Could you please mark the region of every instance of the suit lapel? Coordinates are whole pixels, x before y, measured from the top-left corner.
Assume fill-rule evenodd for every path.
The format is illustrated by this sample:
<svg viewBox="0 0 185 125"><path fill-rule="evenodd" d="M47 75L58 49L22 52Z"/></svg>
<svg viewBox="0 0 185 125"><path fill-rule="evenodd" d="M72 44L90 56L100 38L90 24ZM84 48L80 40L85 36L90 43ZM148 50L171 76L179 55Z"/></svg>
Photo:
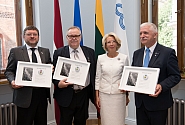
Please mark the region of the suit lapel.
<svg viewBox="0 0 185 125"><path fill-rule="evenodd" d="M149 63L149 67L153 67L152 66L158 57L159 57L160 53L160 46L157 42L157 44L155 48Z"/></svg>
<svg viewBox="0 0 185 125"><path fill-rule="evenodd" d="M45 56L44 54L46 53L44 53L42 48L38 47L38 50L41 60L42 63L46 63Z"/></svg>
<svg viewBox="0 0 185 125"><path fill-rule="evenodd" d="M28 54L26 45L24 46L22 46L22 52L21 52L23 56L24 61L29 62L30 62L30 60Z"/></svg>
<svg viewBox="0 0 185 125"><path fill-rule="evenodd" d="M90 59L88 51L82 46L81 47L87 61L88 62L90 62Z"/></svg>
<svg viewBox="0 0 185 125"><path fill-rule="evenodd" d="M63 57L70 58L69 47L70 46L65 46L63 52L62 50L60 55Z"/></svg>
<svg viewBox="0 0 185 125"><path fill-rule="evenodd" d="M145 48L143 47L138 55L138 60L139 58L138 62L138 66L141 66L142 68L143 65L144 53Z"/></svg>

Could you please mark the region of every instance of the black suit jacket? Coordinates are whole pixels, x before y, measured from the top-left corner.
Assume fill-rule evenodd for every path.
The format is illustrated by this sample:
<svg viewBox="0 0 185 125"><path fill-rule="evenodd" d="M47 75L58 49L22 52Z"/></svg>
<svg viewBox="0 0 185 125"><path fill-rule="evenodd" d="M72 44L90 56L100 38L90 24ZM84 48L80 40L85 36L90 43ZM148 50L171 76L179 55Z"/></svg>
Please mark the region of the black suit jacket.
<svg viewBox="0 0 185 125"><path fill-rule="evenodd" d="M160 68L160 72L158 80L158 85L159 83L162 87L162 91L159 95L158 97L151 97L148 95L147 94L135 93L135 103L137 108L139 108L141 105L143 103L147 110L152 111L163 110L168 108L172 106L173 102L171 91L172 86L173 87L180 82L181 78L180 73L178 66L178 61L175 52L176 51L172 49L161 45L157 43L149 63L149 66L147 67ZM144 47L134 52L132 66L137 66L141 67L143 66L144 50L145 48Z"/></svg>
<svg viewBox="0 0 185 125"><path fill-rule="evenodd" d="M85 46L81 46L83 52L86 58L86 59L90 64L90 70L89 68L90 76L90 84L86 87L89 87L86 89L89 89L87 94L88 94L93 104L95 100L95 78L96 62L95 57L94 50ZM68 87L64 88L58 88L58 86L59 80L57 80L53 79L53 82L56 88L55 87L54 93L54 97L60 106L67 107L70 105L74 92L73 89L73 85L69 85ZM59 56L63 57L70 58L69 50L69 46L65 46L56 50L55 51L53 57L53 63L54 67L55 67Z"/></svg>
<svg viewBox="0 0 185 125"><path fill-rule="evenodd" d="M9 54L7 67L5 73L6 78L7 78L10 83L14 80L15 80L17 65L18 61L21 61L30 62L30 61L27 50L26 46L22 46L20 47L13 48L10 50L10 54ZM18 89L14 89L13 98L13 102L18 106L24 108L28 108L30 104L32 96L32 87L26 87L27 86ZM49 49L44 48L40 47L38 47L38 49L42 63L49 64L51 63L51 61ZM50 89L48 88L46 88L47 98L49 98L50 103L51 102L50 95Z"/></svg>

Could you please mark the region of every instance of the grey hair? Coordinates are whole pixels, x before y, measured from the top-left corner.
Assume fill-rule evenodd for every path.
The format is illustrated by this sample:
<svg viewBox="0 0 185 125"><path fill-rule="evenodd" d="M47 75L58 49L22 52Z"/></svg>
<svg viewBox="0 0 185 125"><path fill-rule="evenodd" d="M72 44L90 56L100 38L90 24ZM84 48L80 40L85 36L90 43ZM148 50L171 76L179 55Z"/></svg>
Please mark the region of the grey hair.
<svg viewBox="0 0 185 125"><path fill-rule="evenodd" d="M158 31L157 27L154 23L146 22L144 24L143 22L140 26L140 28L145 26L149 26L151 28L149 29L157 33Z"/></svg>
<svg viewBox="0 0 185 125"><path fill-rule="evenodd" d="M81 33L81 31L79 27L75 26L71 26L70 28L69 27L66 33L66 37L68 32L70 29L77 29L80 31L80 35Z"/></svg>

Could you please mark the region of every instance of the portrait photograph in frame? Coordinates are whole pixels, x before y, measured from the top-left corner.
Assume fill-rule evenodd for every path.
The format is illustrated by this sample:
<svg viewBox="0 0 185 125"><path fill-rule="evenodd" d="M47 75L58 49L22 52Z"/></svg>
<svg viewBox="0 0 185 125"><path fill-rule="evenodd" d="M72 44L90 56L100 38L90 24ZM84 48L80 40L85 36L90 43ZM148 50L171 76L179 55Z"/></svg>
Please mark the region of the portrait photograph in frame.
<svg viewBox="0 0 185 125"><path fill-rule="evenodd" d="M155 89L158 81L159 73L160 69L158 68L139 67L132 66L124 66L124 67L120 84L119 89L122 90L132 91L135 92L147 94L153 94L155 93Z"/></svg>
<svg viewBox="0 0 185 125"><path fill-rule="evenodd" d="M89 69L90 63L88 62L84 62L79 60L75 60L63 57L58 57L57 63L55 69L53 77L53 79L59 80L63 80L63 79L67 78L67 81L65 82L69 82L77 85L85 86L85 84L87 77Z"/></svg>
<svg viewBox="0 0 185 125"><path fill-rule="evenodd" d="M29 62L18 61L17 69L16 74L15 83L16 85L25 86L39 87L43 87L50 88L51 87L52 79L52 65L50 64L35 63Z"/></svg>

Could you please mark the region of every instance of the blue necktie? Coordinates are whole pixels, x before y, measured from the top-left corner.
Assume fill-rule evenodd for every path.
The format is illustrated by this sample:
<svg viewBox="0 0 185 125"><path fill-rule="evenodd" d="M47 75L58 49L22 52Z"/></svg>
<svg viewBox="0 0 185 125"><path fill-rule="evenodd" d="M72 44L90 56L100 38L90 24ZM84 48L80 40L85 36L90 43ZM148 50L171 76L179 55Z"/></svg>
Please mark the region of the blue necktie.
<svg viewBox="0 0 185 125"><path fill-rule="evenodd" d="M148 48L144 51L146 51L146 53L144 61L144 65L142 66L147 67L148 67L149 62L150 58L149 53L150 53L150 49Z"/></svg>

